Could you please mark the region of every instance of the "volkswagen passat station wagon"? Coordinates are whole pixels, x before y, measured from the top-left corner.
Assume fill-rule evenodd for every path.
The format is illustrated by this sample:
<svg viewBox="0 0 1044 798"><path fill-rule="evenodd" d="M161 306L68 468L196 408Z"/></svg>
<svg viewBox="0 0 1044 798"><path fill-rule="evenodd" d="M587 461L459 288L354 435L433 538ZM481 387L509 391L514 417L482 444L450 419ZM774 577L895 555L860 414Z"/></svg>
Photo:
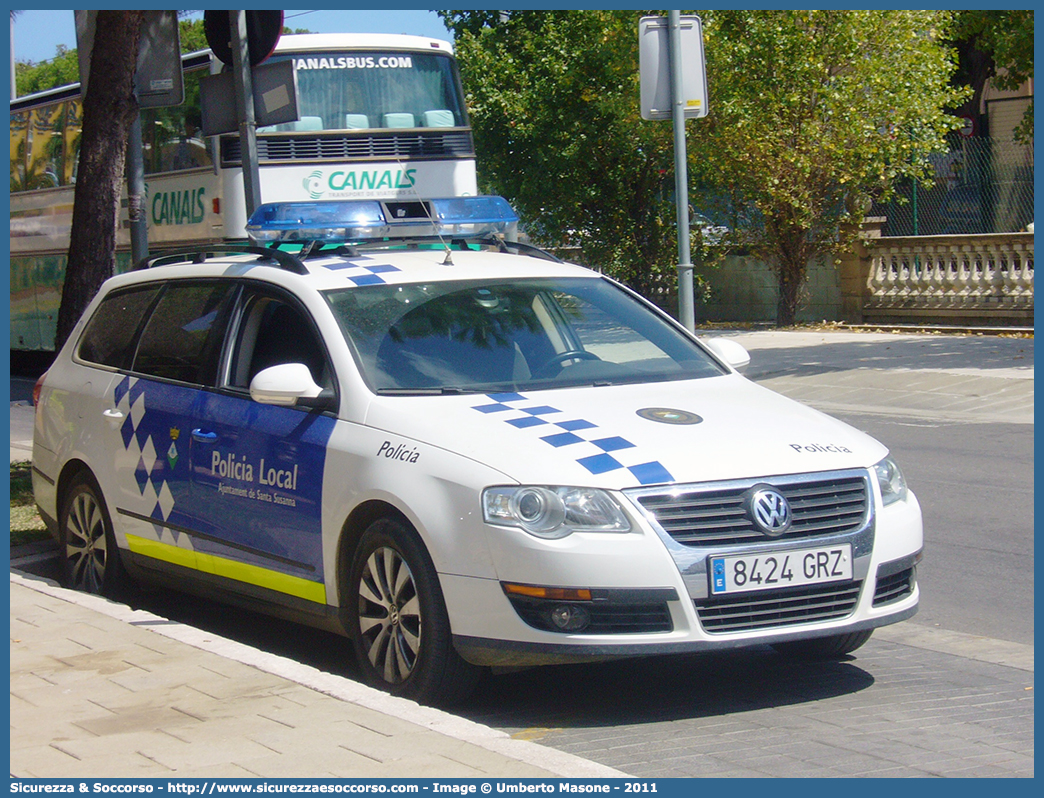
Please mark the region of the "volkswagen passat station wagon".
<svg viewBox="0 0 1044 798"><path fill-rule="evenodd" d="M861 432L756 385L736 372L750 357L729 339L701 340L620 283L513 241L518 217L497 196L409 202L337 201L262 205L249 223L256 244L163 256L106 283L37 387L32 479L40 512L59 541L66 585L106 594L126 580L157 582L348 635L368 680L394 693L434 704L460 700L486 666L524 666L769 645L789 654L838 658L865 644L873 629L914 615L923 532L919 506L885 447Z"/></svg>

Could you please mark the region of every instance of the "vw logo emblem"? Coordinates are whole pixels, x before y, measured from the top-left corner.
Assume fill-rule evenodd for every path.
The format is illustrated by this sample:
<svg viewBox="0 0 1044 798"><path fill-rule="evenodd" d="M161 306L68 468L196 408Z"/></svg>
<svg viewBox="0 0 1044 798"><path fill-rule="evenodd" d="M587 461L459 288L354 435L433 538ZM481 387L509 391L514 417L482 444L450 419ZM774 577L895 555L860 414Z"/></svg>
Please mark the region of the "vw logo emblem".
<svg viewBox="0 0 1044 798"><path fill-rule="evenodd" d="M750 501L750 514L757 527L767 536L776 537L782 534L790 527L792 518L790 505L784 496L774 489L765 487L757 490L752 494Z"/></svg>

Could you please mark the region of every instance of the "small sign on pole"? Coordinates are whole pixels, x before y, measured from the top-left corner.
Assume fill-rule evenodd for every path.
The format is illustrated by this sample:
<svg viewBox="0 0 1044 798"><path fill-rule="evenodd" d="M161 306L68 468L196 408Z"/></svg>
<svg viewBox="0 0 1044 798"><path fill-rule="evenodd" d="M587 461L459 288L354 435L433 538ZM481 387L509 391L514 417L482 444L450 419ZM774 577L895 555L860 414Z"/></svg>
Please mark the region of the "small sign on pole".
<svg viewBox="0 0 1044 798"><path fill-rule="evenodd" d="M642 118L649 120L672 120L674 132L675 182L679 260L678 277L679 321L691 332L695 331L694 275L690 255L688 200L687 151L685 132L685 119L705 117L708 112L706 75L701 20L696 16L682 16L678 10L671 10L666 17L645 17L640 20L639 31L641 107Z"/></svg>
<svg viewBox="0 0 1044 798"><path fill-rule="evenodd" d="M639 26L640 83L641 115L645 120L670 120L673 106L670 76L669 45L669 20L665 17L642 17ZM682 73L682 95L685 118L701 118L708 114L708 94L701 19L697 16L685 15L679 17Z"/></svg>

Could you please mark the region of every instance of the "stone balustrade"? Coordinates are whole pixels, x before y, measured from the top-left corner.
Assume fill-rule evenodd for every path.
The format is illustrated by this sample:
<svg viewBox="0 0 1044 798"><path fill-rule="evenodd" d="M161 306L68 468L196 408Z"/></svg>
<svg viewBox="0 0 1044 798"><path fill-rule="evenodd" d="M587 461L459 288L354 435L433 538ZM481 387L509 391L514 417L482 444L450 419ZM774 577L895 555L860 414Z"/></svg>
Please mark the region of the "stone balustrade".
<svg viewBox="0 0 1044 798"><path fill-rule="evenodd" d="M866 241L869 270L863 293L862 314L867 321L877 320L897 323L908 320L918 322L933 318L943 321L960 321L966 323L1033 324L1033 233L1007 233L1000 234L872 238Z"/></svg>

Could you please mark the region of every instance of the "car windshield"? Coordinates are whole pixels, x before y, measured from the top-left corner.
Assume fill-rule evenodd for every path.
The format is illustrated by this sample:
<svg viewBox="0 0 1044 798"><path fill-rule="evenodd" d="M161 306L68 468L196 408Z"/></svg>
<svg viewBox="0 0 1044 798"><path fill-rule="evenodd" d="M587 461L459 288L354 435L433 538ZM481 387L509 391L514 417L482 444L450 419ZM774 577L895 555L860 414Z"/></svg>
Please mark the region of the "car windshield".
<svg viewBox="0 0 1044 798"><path fill-rule="evenodd" d="M425 394L519 390L693 379L726 373L697 344L622 289L601 277L364 286L327 292L327 297L372 389L381 394Z"/></svg>

